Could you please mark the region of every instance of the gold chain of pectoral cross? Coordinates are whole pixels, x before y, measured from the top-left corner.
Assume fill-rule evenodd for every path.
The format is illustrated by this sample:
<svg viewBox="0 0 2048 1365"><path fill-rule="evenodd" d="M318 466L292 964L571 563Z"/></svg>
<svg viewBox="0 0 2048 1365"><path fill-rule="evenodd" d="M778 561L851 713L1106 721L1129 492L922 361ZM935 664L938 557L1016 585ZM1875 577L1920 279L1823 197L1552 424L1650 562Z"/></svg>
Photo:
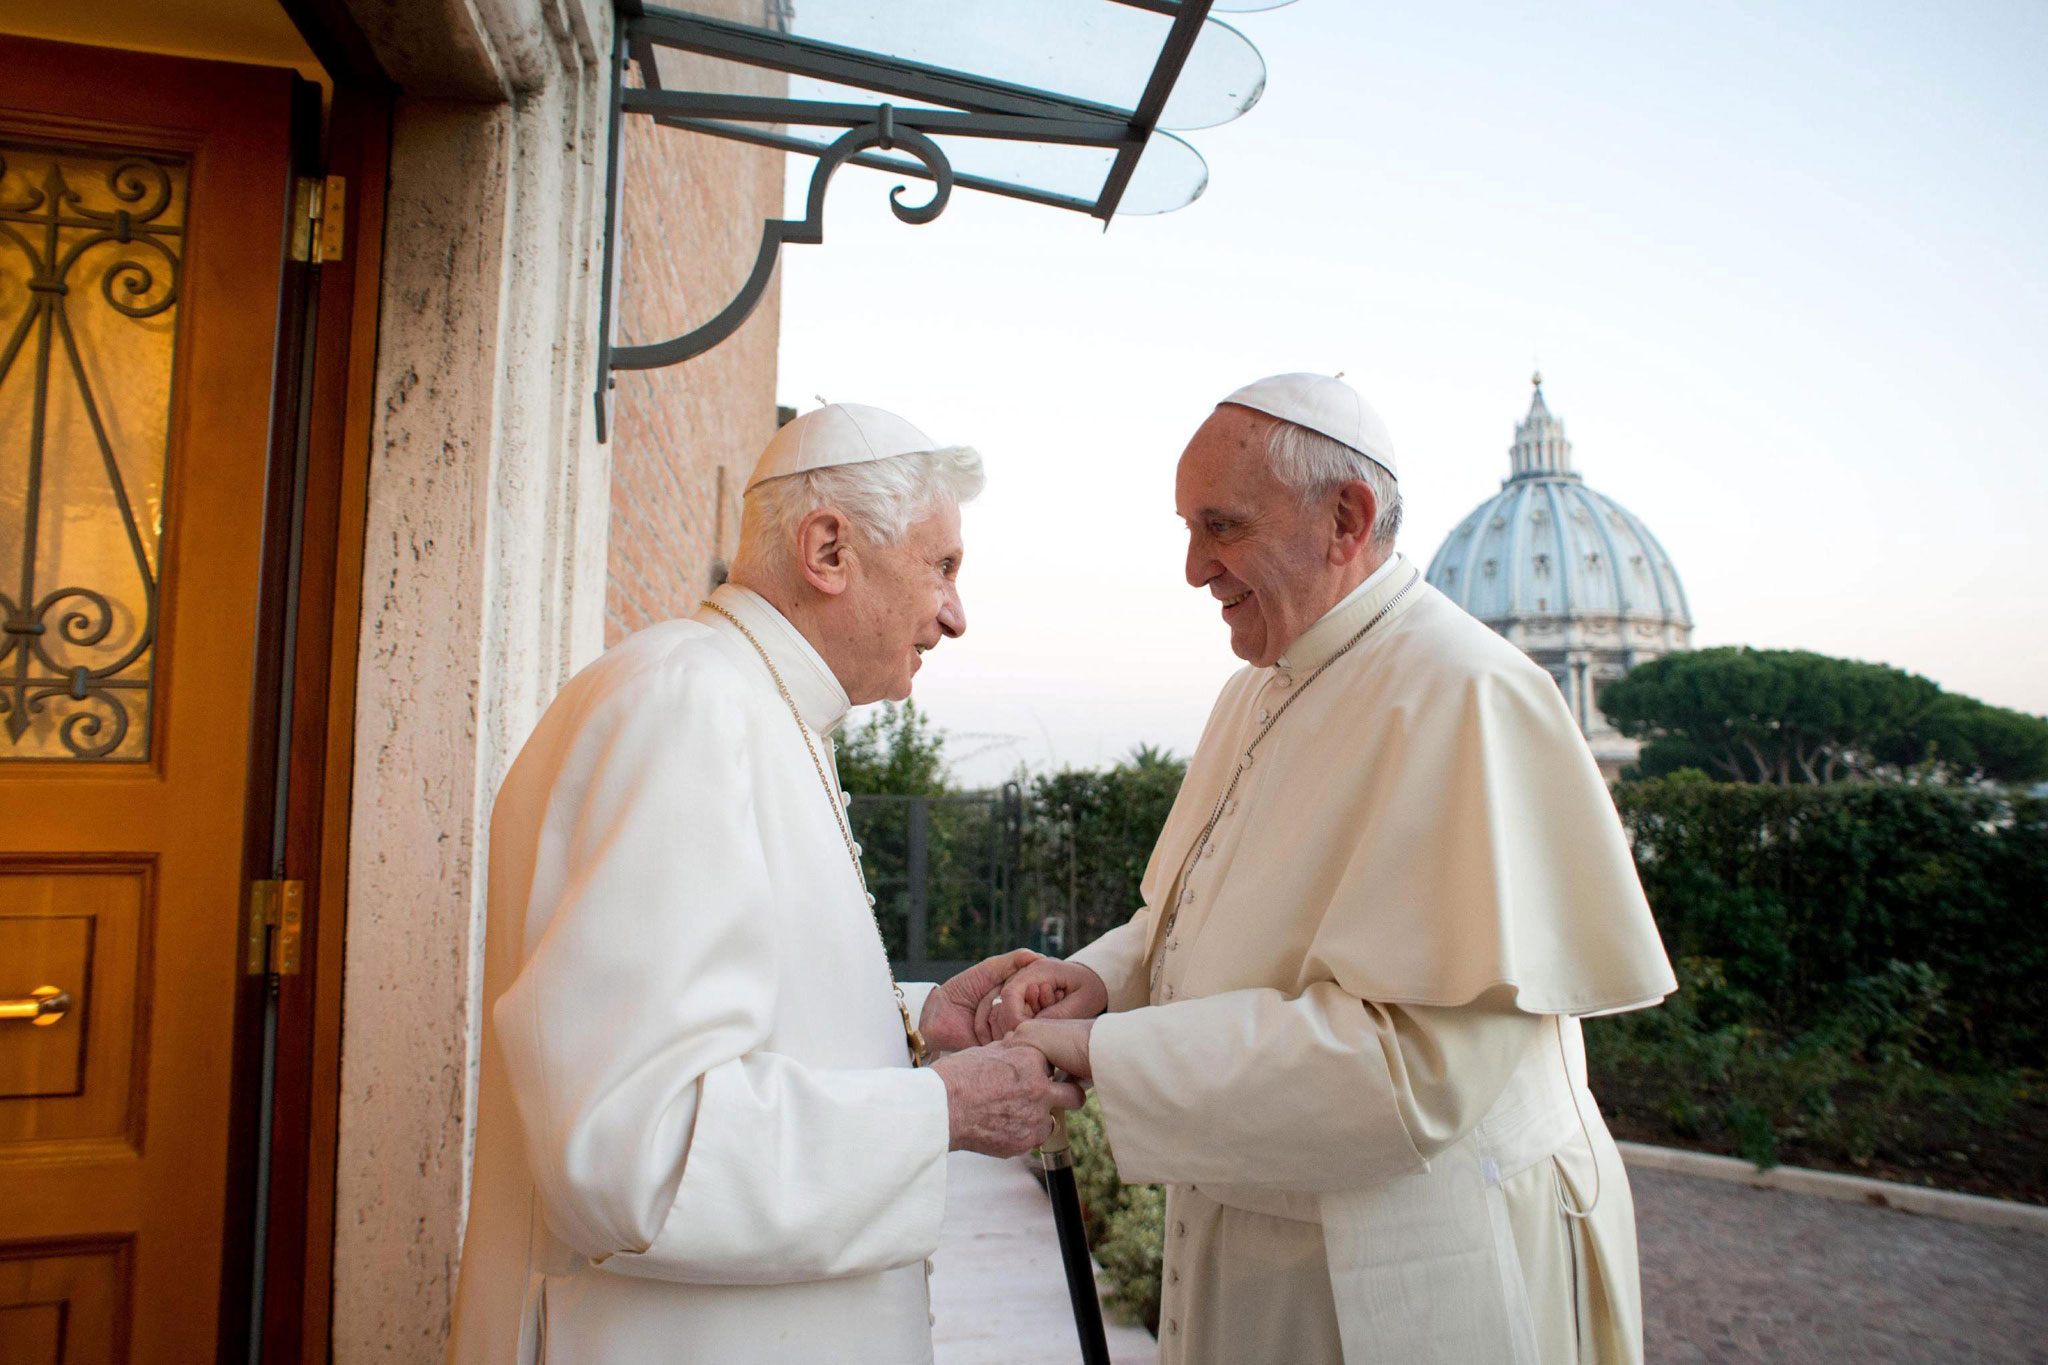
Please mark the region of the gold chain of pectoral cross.
<svg viewBox="0 0 2048 1365"><path fill-rule="evenodd" d="M1224 791L1182 865L1173 883L1167 915L1157 938L1161 941L1173 931L1182 902L1187 898L1185 883L1190 870L1201 857L1255 750L1291 706L1323 673L1360 643L1402 600L1423 576L1418 569L1409 580L1351 637L1291 692L1246 746ZM1156 988L1165 963L1162 956L1155 962L1149 984Z"/></svg>
<svg viewBox="0 0 2048 1365"><path fill-rule="evenodd" d="M845 807L827 773L809 727L769 654L750 630L738 617L721 605L707 599L700 605L717 613L731 623L751 645L768 670L782 699L796 723L845 843L848 854L870 911L875 910L876 898L869 889L858 846L852 836ZM891 968L890 977L913 1066L925 1066L930 1059L925 1038L911 1020L906 997ZM886 964L887 950L878 919L874 919L874 926Z"/></svg>

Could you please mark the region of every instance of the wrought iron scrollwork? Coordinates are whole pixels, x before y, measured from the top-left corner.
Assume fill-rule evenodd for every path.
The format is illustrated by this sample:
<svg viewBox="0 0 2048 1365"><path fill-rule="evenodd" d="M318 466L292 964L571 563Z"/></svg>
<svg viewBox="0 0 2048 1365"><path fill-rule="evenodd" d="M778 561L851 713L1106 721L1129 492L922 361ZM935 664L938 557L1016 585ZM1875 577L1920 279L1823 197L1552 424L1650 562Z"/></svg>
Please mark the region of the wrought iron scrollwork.
<svg viewBox="0 0 2048 1365"><path fill-rule="evenodd" d="M72 759L105 759L121 748L139 716L147 724L151 683L147 663L157 635L158 584L150 553L155 529L145 532L115 451L105 410L69 309L74 285L111 250L116 254L100 275L98 293L119 315L136 320L155 318L177 304L182 280L182 224L167 219L176 194L166 166L141 157L123 157L106 170L106 191L115 208L91 209L66 180L64 165L54 154L39 186L27 184L18 198L4 197L8 163L0 149L0 246L21 254L27 264L26 305L0 347L0 385L24 362L31 368L25 494L21 501L19 574L11 590L0 589L0 718L14 747L56 699L75 704L56 726L55 737ZM121 520L137 581L136 592L108 591L114 584L41 587L39 554L46 512L53 370L68 375L92 438L108 494ZM127 600L136 603L134 637L114 639Z"/></svg>
<svg viewBox="0 0 2048 1365"><path fill-rule="evenodd" d="M934 221L947 207L954 185L954 170L939 144L916 130L896 127L892 105L881 104L875 122L851 129L821 150L811 176L804 219L771 219L765 223L756 259L750 275L735 297L712 319L687 333L660 343L614 347L609 358L613 369L661 368L712 350L740 327L756 307L768 287L783 244L822 244L825 199L833 175L847 162L870 148L886 151L903 150L922 164L932 177L932 193L926 202L914 205L903 202L906 185L896 185L889 193L891 212L901 221L918 226Z"/></svg>
<svg viewBox="0 0 2048 1365"><path fill-rule="evenodd" d="M1064 34L1066 41L1095 41L1113 25L1121 36L1109 46L1147 61L1149 72L1132 65L1129 88L1141 92L1129 106L1063 88L1032 85L907 54L885 35L896 31L877 17L872 46L833 23L831 35L808 34L789 0L757 0L725 17L655 0L615 0L606 182L608 213L603 244L596 365L596 435L607 440L616 368L645 369L678 364L713 348L737 331L765 294L783 243L821 243L823 198L834 172L845 163L933 180L935 190L924 204L905 204L900 184L890 195L892 211L904 223L929 223L942 212L955 186L1088 215L1108 223L1123 205L1148 147L1158 145L1170 98L1202 39L1210 87L1180 113L1221 123L1245 111L1264 87L1264 63L1241 35L1209 18L1213 0L1120 0ZM817 159L805 218L767 221L752 272L734 298L708 322L664 342L618 346L613 328L618 301L622 130L627 114L667 127ZM1169 138L1180 150L1147 179L1142 212L1165 211L1200 194L1207 173L1191 147ZM957 174L934 137L1052 149L1099 149L1101 156L981 156ZM1025 5L1016 21L1018 43L1037 20ZM820 83L824 98L796 97L800 82ZM691 58L663 73L664 52ZM734 73L766 73L767 81L741 80L735 90ZM851 130L821 146L819 129Z"/></svg>

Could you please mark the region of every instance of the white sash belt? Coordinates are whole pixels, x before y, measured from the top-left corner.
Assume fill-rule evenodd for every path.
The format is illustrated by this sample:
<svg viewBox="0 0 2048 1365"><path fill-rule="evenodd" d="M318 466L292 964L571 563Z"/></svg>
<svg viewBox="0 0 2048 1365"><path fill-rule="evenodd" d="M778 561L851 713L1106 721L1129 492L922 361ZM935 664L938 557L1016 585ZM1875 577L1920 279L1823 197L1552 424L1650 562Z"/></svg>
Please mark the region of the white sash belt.
<svg viewBox="0 0 2048 1365"><path fill-rule="evenodd" d="M1365 1189L1325 1194L1319 1200L1332 1285L1347 1362L1400 1362L1404 1365L1538 1365L1535 1325L1501 1185L1581 1137L1573 1092L1589 1114L1598 1112L1590 1095L1569 1076L1557 1050L1534 1049L1476 1130L1432 1159L1429 1170Z"/></svg>

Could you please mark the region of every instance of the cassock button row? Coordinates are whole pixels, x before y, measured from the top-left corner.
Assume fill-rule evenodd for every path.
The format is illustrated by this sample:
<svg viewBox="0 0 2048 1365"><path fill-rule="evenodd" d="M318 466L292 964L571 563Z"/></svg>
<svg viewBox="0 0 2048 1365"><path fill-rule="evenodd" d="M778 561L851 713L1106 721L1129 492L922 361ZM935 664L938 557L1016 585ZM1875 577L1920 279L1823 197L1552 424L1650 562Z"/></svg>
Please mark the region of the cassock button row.
<svg viewBox="0 0 2048 1365"><path fill-rule="evenodd" d="M1194 897L1194 890L1190 887L1183 890L1182 903L1191 903Z"/></svg>
<svg viewBox="0 0 2048 1365"><path fill-rule="evenodd" d="M1258 713L1258 722L1264 723L1270 720L1270 710L1263 708Z"/></svg>
<svg viewBox="0 0 2048 1365"><path fill-rule="evenodd" d="M1216 845L1212 843L1205 846L1203 857L1213 857L1216 852Z"/></svg>

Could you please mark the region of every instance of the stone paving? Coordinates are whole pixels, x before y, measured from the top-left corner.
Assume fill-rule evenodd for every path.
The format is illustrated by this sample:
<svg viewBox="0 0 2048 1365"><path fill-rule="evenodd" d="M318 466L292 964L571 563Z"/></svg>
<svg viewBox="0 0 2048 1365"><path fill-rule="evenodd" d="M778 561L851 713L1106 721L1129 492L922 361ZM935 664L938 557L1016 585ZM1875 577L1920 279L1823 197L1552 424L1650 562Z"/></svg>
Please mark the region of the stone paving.
<svg viewBox="0 0 2048 1365"><path fill-rule="evenodd" d="M2048 1364L2048 1236L1954 1222L1830 1199L1632 1168L1641 1252L1648 1365L1981 1365ZM1067 1365L1078 1357L1046 1199L1023 1165L958 1154L951 1158L946 1228L933 1273L937 1365ZM1115 1365L1152 1365L1153 1340L1140 1328L1112 1327Z"/></svg>
<svg viewBox="0 0 2048 1365"><path fill-rule="evenodd" d="M2024 1231L1977 1226L1828 1199L1636 1168L1630 1172L1638 1216L1648 1360L1652 1365L1721 1365L1765 1361L1776 1365L1971 1365L1976 1362L2048 1362L2048 1237Z"/></svg>
<svg viewBox="0 0 2048 1365"><path fill-rule="evenodd" d="M946 1219L931 1275L936 1365L1078 1365L1080 1353L1048 1199L1028 1168L1020 1161L999 1161L966 1153L949 1156ZM1110 1323L1106 1331L1113 1365L1155 1365L1157 1344L1145 1329Z"/></svg>

